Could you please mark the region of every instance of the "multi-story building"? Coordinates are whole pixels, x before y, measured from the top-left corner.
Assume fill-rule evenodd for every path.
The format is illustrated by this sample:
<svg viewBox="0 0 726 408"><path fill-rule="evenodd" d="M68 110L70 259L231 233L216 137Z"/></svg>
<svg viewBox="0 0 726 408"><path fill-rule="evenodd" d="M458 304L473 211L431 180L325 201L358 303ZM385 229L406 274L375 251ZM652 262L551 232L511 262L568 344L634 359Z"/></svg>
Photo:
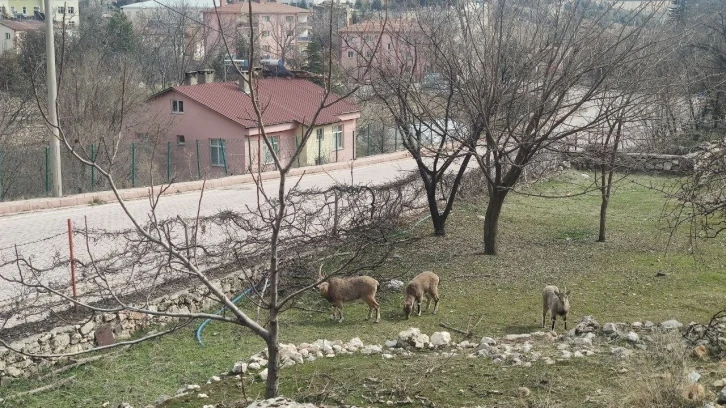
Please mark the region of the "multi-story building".
<svg viewBox="0 0 726 408"><path fill-rule="evenodd" d="M222 38L224 38L231 52L244 59L247 55L250 42L250 28L252 28L253 38L257 56L264 58L283 59L291 63L296 60L301 61L305 48L310 40L310 24L309 19L311 14L309 10L274 2L258 2L252 1L251 20L250 24L249 8L250 2L239 2L203 11L203 19L205 26L205 47L206 53L224 51Z"/></svg>
<svg viewBox="0 0 726 408"><path fill-rule="evenodd" d="M45 28L42 22L32 20L26 21L18 21L6 19L0 19L0 54L7 52L20 52L20 47L26 32Z"/></svg>
<svg viewBox="0 0 726 408"><path fill-rule="evenodd" d="M52 13L45 13L44 0L0 0L0 14L6 18L18 20L33 19L37 19L36 12L41 13L50 14L56 22L63 23L66 27L71 28L76 26L80 23L79 10L79 0L51 0Z"/></svg>
<svg viewBox="0 0 726 408"><path fill-rule="evenodd" d="M341 44L340 65L344 73L351 79L357 81L367 81L378 76L408 72L412 72L414 76L420 78L430 70L426 56L425 47L421 42L421 30L414 20L406 19L384 21L378 20L369 20L361 23L350 25L339 30Z"/></svg>

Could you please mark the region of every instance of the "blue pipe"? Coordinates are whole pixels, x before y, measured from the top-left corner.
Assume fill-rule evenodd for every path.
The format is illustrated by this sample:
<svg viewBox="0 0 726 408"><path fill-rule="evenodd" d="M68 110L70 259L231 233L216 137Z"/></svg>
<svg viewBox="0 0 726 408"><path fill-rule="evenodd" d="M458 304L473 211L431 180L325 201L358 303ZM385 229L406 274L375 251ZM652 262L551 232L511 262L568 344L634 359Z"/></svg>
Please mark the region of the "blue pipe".
<svg viewBox="0 0 726 408"><path fill-rule="evenodd" d="M203 343L201 339L201 334L204 327L211 322L212 319L207 319L202 322L196 331L196 338L199 344L203 347ZM235 304L242 299L251 292L254 287L250 287L231 301ZM220 314L227 308L224 306L218 310L215 314Z"/></svg>

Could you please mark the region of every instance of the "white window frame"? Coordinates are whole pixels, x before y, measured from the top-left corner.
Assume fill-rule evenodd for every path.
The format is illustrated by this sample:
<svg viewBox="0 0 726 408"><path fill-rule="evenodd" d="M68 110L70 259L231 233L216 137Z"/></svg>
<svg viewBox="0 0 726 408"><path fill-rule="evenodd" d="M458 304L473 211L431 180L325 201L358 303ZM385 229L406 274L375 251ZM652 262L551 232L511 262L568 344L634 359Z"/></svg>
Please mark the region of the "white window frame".
<svg viewBox="0 0 726 408"><path fill-rule="evenodd" d="M183 114L184 112L184 105L183 100L176 100L176 99L171 101L171 112L174 114Z"/></svg>
<svg viewBox="0 0 726 408"><path fill-rule="evenodd" d="M40 7L38 6L34 6L34 13L37 12L41 11L40 10Z"/></svg>
<svg viewBox="0 0 726 408"><path fill-rule="evenodd" d="M343 125L332 126L333 134L333 136L334 150L343 150L344 148L344 140Z"/></svg>
<svg viewBox="0 0 726 408"><path fill-rule="evenodd" d="M224 148L223 149L224 144L223 139L219 138L215 139L210 139L210 163L212 167L225 167ZM216 162L215 159L215 150L216 152Z"/></svg>
<svg viewBox="0 0 726 408"><path fill-rule="evenodd" d="M74 14L74 10L75 11L73 6L69 6L67 9L67 13L70 14Z"/></svg>
<svg viewBox="0 0 726 408"><path fill-rule="evenodd" d="M64 6L61 6L57 7L58 14L60 15L64 15L65 13L65 8Z"/></svg>
<svg viewBox="0 0 726 408"><path fill-rule="evenodd" d="M279 136L268 136L267 138L275 153L279 160L280 149L279 144ZM266 143L265 144L263 140L264 156L264 164L273 164L274 160Z"/></svg>
<svg viewBox="0 0 726 408"><path fill-rule="evenodd" d="M27 14L27 8L28 7L24 6L22 8L22 14L25 15Z"/></svg>
<svg viewBox="0 0 726 408"><path fill-rule="evenodd" d="M6 33L5 37L7 37L4 39L9 40L11 39L11 35L10 33Z"/></svg>

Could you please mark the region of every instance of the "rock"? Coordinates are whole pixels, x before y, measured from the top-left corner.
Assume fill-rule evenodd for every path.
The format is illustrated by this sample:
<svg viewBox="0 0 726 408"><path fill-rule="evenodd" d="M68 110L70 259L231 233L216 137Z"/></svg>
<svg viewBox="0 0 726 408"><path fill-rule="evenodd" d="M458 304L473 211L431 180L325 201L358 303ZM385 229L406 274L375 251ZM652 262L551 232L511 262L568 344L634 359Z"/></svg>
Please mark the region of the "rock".
<svg viewBox="0 0 726 408"><path fill-rule="evenodd" d="M385 359L391 359L395 357L391 354L386 353L381 356Z"/></svg>
<svg viewBox="0 0 726 408"><path fill-rule="evenodd" d="M603 332L606 334L613 334L617 332L617 326L614 324L616 323L606 323L603 327Z"/></svg>
<svg viewBox="0 0 726 408"><path fill-rule="evenodd" d="M722 379L714 381L711 385L715 388L722 388L726 386L726 378L722 378Z"/></svg>
<svg viewBox="0 0 726 408"><path fill-rule="evenodd" d="M218 376L212 376L209 381L212 382L217 382L221 381L221 378Z"/></svg>
<svg viewBox="0 0 726 408"><path fill-rule="evenodd" d="M530 389L526 387L518 387L517 391L518 395L522 398L524 398L528 397L531 393Z"/></svg>
<svg viewBox="0 0 726 408"><path fill-rule="evenodd" d="M626 348L622 347L614 347L616 348L611 348L611 354L612 354L617 358L625 359L629 357L632 353L632 351Z"/></svg>
<svg viewBox="0 0 726 408"><path fill-rule="evenodd" d="M583 353L582 352L578 350L573 353L573 356L576 358L581 358L585 357Z"/></svg>
<svg viewBox="0 0 726 408"><path fill-rule="evenodd" d="M570 348L569 344L565 343L561 343L563 344L559 344L557 347L558 350L565 350Z"/></svg>
<svg viewBox="0 0 726 408"><path fill-rule="evenodd" d="M400 291L403 289L404 283L403 281L393 279L386 283L385 288L391 290L396 291Z"/></svg>
<svg viewBox="0 0 726 408"><path fill-rule="evenodd" d="M705 358L708 354L708 349L703 345L699 345L693 349L693 356L701 359Z"/></svg>
<svg viewBox="0 0 726 408"><path fill-rule="evenodd" d="M385 346L389 348L394 348L398 345L398 341L396 340L389 340L385 342Z"/></svg>
<svg viewBox="0 0 726 408"><path fill-rule="evenodd" d="M592 339L587 337L578 337L573 340L573 344L576 346L585 347L591 347L593 343L592 344Z"/></svg>
<svg viewBox="0 0 726 408"><path fill-rule="evenodd" d="M309 403L307 404L298 403L292 400L282 397L278 397L272 399L256 401L246 407L249 408L302 408L316 408L315 405Z"/></svg>
<svg viewBox="0 0 726 408"><path fill-rule="evenodd" d="M266 368L264 369L258 373L259 377L263 380L261 381L266 381L266 380L268 376L268 369Z"/></svg>
<svg viewBox="0 0 726 408"><path fill-rule="evenodd" d="M691 371L687 376L687 380L689 384L693 384L698 382L701 377L701 376L698 372L694 371Z"/></svg>
<svg viewBox="0 0 726 408"><path fill-rule="evenodd" d="M129 403L123 402L116 407L118 408L133 408Z"/></svg>
<svg viewBox="0 0 726 408"><path fill-rule="evenodd" d="M646 321L644 322L643 323L643 328L647 330L652 330L655 326L656 325L652 322L650 321Z"/></svg>
<svg viewBox="0 0 726 408"><path fill-rule="evenodd" d="M422 349L427 346L427 343L429 343L429 338L427 334L422 334L418 328L411 328L398 333L398 342L399 346L403 346L408 345L412 346L418 349Z"/></svg>
<svg viewBox="0 0 726 408"><path fill-rule="evenodd" d="M231 371L232 374L245 374L248 368L248 364L243 361L237 361L239 362L235 363ZM258 368L259 370L259 364L258 366L257 370Z"/></svg>
<svg viewBox="0 0 726 408"><path fill-rule="evenodd" d="M726 404L726 386L719 391L717 402L719 404Z"/></svg>
<svg viewBox="0 0 726 408"><path fill-rule="evenodd" d="M683 393L683 397L688 400L697 401L702 400L705 396L705 389L702 385L697 383L694 383L687 386L686 387Z"/></svg>
<svg viewBox="0 0 726 408"><path fill-rule="evenodd" d="M660 323L660 328L663 330L670 330L679 329L683 327L683 324L674 319L666 321Z"/></svg>
<svg viewBox="0 0 726 408"><path fill-rule="evenodd" d="M262 367L261 366L259 363L255 362L251 363L247 366L250 370L258 370Z"/></svg>
<svg viewBox="0 0 726 408"><path fill-rule="evenodd" d="M543 358L544 363L548 365L551 365L555 363L555 361L549 357L544 357L546 358Z"/></svg>
<svg viewBox="0 0 726 408"><path fill-rule="evenodd" d="M362 341L359 337L355 337L348 342L346 348L354 347L358 349L359 349L362 347L364 347L364 343Z"/></svg>
<svg viewBox="0 0 726 408"><path fill-rule="evenodd" d="M207 394L203 393L199 393L196 397L202 399L209 398Z"/></svg>
<svg viewBox="0 0 726 408"><path fill-rule="evenodd" d="M570 359L572 355L572 354L570 351L566 350L561 350L561 358L566 359Z"/></svg>
<svg viewBox="0 0 726 408"><path fill-rule="evenodd" d="M643 327L643 323L639 322L634 322L631 324L631 328L634 330L639 330Z"/></svg>
<svg viewBox="0 0 726 408"><path fill-rule="evenodd" d="M367 345L360 349L360 353L365 355L378 354L382 353L382 347L379 345Z"/></svg>
<svg viewBox="0 0 726 408"><path fill-rule="evenodd" d="M451 337L450 333L443 331L445 332L435 332L431 335L430 342L433 346L438 347L448 346L451 342Z"/></svg>
<svg viewBox="0 0 726 408"><path fill-rule="evenodd" d="M21 377L23 373L22 370L18 369L17 367L11 366L10 367L6 367L5 372L7 376L18 378L16 377Z"/></svg>
<svg viewBox="0 0 726 408"><path fill-rule="evenodd" d="M479 348L481 348L482 345L495 346L496 346L497 343L496 340L490 337L483 337L480 342L479 344Z"/></svg>
<svg viewBox="0 0 726 408"><path fill-rule="evenodd" d="M92 332L94 327L94 323L92 320L81 326L79 330L82 335L85 336Z"/></svg>
<svg viewBox="0 0 726 408"><path fill-rule="evenodd" d="M154 405L159 406L171 398L166 395L162 394L155 400Z"/></svg>
<svg viewBox="0 0 726 408"><path fill-rule="evenodd" d="M639 337L638 334L632 331L631 331L627 333L625 337L627 341L632 342L630 343L635 343L639 341Z"/></svg>
<svg viewBox="0 0 726 408"><path fill-rule="evenodd" d="M514 341L522 339L527 339L531 338L531 334L526 333L524 334L510 334L505 336L505 340L510 341Z"/></svg>
<svg viewBox="0 0 726 408"><path fill-rule="evenodd" d="M97 346L104 346L114 344L115 340L113 331L113 327L110 323L102 326L95 331L95 340Z"/></svg>

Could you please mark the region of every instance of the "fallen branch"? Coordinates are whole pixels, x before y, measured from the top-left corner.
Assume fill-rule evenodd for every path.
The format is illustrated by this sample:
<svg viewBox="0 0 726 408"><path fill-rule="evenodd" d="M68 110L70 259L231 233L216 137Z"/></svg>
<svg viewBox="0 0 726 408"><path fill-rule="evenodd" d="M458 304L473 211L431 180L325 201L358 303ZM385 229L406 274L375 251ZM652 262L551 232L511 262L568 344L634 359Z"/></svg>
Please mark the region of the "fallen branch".
<svg viewBox="0 0 726 408"><path fill-rule="evenodd" d="M98 355L77 360L73 363L64 366L38 377L38 380L43 380L49 377L62 373L71 369L100 359L118 354L123 351L128 350L131 346L126 346L114 352Z"/></svg>
<svg viewBox="0 0 726 408"><path fill-rule="evenodd" d="M439 323L440 326L460 334L464 336L465 340L469 338L475 334L473 331L476 327L482 320L483 316L480 316L472 326L471 319L472 321L472 316L469 316L469 321L467 325L467 329L465 330L459 329L442 322Z"/></svg>
<svg viewBox="0 0 726 408"><path fill-rule="evenodd" d="M50 390L57 387L61 386L74 380L76 377L74 374L73 376L66 378L60 380L54 383L50 384L31 390L23 392L18 393L12 396L7 398L7 400L11 400L19 398L24 396L31 395Z"/></svg>

